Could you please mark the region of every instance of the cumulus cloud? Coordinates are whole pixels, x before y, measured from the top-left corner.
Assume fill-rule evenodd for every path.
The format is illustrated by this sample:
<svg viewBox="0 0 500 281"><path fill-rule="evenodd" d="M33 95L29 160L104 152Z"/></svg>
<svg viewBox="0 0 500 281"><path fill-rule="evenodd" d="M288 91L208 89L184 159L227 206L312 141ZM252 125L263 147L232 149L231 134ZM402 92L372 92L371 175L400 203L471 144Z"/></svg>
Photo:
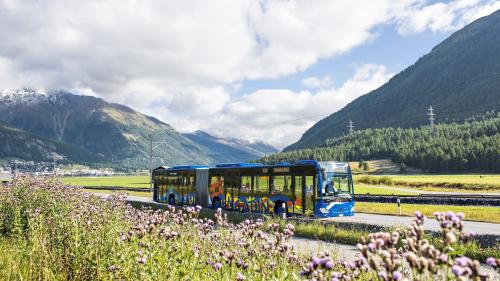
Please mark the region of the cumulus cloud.
<svg viewBox="0 0 500 281"><path fill-rule="evenodd" d="M315 92L307 91L293 91L285 89L261 89L236 99L229 100L217 111L210 115L201 116L194 118L177 120L178 115L166 112L164 118L172 119L183 129L201 128L220 135L228 135L251 140L263 140L279 147L284 147L292 141L298 140L302 133L320 119L340 109L354 99L378 87L390 79L394 74L388 72L384 65L366 64L358 66L353 76L337 88L333 87L319 90Z"/></svg>
<svg viewBox="0 0 500 281"><path fill-rule="evenodd" d="M218 132L223 135L244 134L251 138L262 138L279 145L291 142L318 118L269 129L259 125L313 115L333 112L352 99L372 89L387 79L388 73L380 66L366 65L361 67L353 78L337 88L333 88L330 77L311 77L302 81L311 91L298 92L262 89L241 97L232 94L247 80L278 78L304 70L321 59L334 57L375 38L373 30L378 25L397 22L399 30L404 33L444 29L473 19L498 7L492 0L474 6L475 1L460 1L456 4L429 5L421 0L360 0L344 1L320 0L312 2L307 0L230 0L210 1L196 0L174 1L96 0L34 1L0 0L0 88L34 87L43 90L62 88L84 94L99 96L111 101L127 104L143 112L160 118L182 131L187 131L201 128ZM244 128L239 131L223 130L228 125ZM445 18L440 20L429 14L440 13ZM247 124L257 124L252 128Z"/></svg>
<svg viewBox="0 0 500 281"><path fill-rule="evenodd" d="M329 76L325 76L321 78L313 77L308 77L302 80L301 83L303 85L310 88L317 89L321 89L326 88L331 86L333 82L332 78Z"/></svg>
<svg viewBox="0 0 500 281"><path fill-rule="evenodd" d="M404 10L401 14L397 16L398 30L400 33L405 35L423 32L429 30L433 32L437 32L454 31L479 18L490 14L500 8L500 1L496 0L459 0L446 3L440 2L429 5L426 5L426 2L417 3Z"/></svg>

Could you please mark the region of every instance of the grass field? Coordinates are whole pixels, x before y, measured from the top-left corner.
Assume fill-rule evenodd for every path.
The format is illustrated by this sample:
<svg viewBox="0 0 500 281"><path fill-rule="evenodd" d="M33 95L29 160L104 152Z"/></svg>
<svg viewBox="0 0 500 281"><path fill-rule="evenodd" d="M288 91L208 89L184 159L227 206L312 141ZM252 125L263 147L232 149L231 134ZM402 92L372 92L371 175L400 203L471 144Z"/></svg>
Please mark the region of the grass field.
<svg viewBox="0 0 500 281"><path fill-rule="evenodd" d="M62 181L67 184L83 186L107 186L130 187L149 187L149 176L144 175L142 176L122 176L100 177L63 177Z"/></svg>
<svg viewBox="0 0 500 281"><path fill-rule="evenodd" d="M452 192L477 192L500 193L500 175L496 174L492 175L462 174L460 175L355 175L354 179L356 183L355 187L365 184L373 186L383 186L395 188L400 188L411 189L417 191L419 190L423 192L429 191Z"/></svg>
<svg viewBox="0 0 500 281"><path fill-rule="evenodd" d="M404 204L401 204L401 209L402 215L409 216L413 216L418 210L428 217L434 217L433 213L435 212L446 211L461 212L465 214L465 220L491 222L500 223L500 207L465 206L437 205ZM398 209L396 204L388 203L355 202L355 206L356 212L393 215L398 215Z"/></svg>
<svg viewBox="0 0 500 281"><path fill-rule="evenodd" d="M421 193L425 193L425 191L421 190L415 190L415 192L411 192L399 189L396 187L385 187L377 185L372 185L360 183L356 183L354 187L355 194L362 194L383 195L416 195Z"/></svg>

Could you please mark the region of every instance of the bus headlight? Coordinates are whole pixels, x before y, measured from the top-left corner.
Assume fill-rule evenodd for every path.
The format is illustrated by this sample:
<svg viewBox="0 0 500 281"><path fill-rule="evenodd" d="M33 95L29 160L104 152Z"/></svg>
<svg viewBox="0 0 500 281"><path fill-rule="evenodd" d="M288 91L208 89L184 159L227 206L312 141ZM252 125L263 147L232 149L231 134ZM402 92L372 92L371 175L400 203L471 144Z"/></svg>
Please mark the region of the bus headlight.
<svg viewBox="0 0 500 281"><path fill-rule="evenodd" d="M327 209L325 208L321 208L319 209L321 213L328 214L329 213Z"/></svg>

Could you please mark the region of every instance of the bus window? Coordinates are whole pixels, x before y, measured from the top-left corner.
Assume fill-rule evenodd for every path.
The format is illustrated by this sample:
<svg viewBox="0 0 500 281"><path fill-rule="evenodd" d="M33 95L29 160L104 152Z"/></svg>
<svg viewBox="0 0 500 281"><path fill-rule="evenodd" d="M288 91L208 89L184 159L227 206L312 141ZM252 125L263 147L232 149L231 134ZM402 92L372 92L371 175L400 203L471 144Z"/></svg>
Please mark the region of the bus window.
<svg viewBox="0 0 500 281"><path fill-rule="evenodd" d="M157 191L157 198L160 200L162 200L162 192L161 187L162 189L161 180L161 176L157 175L155 175L154 180L154 186Z"/></svg>
<svg viewBox="0 0 500 281"><path fill-rule="evenodd" d="M349 176L347 175L335 175L332 179L333 185L338 192L341 193L351 193L350 183Z"/></svg>
<svg viewBox="0 0 500 281"><path fill-rule="evenodd" d="M188 179L189 179L188 183L187 202L190 205L195 205L195 198L196 190L195 181L195 177L193 176L189 176Z"/></svg>
<svg viewBox="0 0 500 281"><path fill-rule="evenodd" d="M289 208L288 212L292 213L293 211L293 206L288 204L288 200L292 201L292 194L293 196L292 187L292 180L291 176L284 176L278 175L280 176L273 176L272 178L271 195L274 196L279 195L284 197L286 198L273 198L274 202L276 202L281 199L286 201L286 208Z"/></svg>
<svg viewBox="0 0 500 281"><path fill-rule="evenodd" d="M304 188L303 181L303 176L295 176L294 178L295 192L295 196L293 201L294 207L293 213L298 214L303 214L303 200L302 202L303 196L303 186Z"/></svg>
<svg viewBox="0 0 500 281"><path fill-rule="evenodd" d="M183 200L185 191L184 192L185 182L185 178L182 174L178 176L175 188L177 193L176 204L181 205L183 204Z"/></svg>
<svg viewBox="0 0 500 281"><path fill-rule="evenodd" d="M161 175L159 181L159 186L161 191L160 196L161 200L164 202L166 202L167 192L167 177L163 175Z"/></svg>
<svg viewBox="0 0 500 281"><path fill-rule="evenodd" d="M250 207L250 206L252 199L252 189L253 191L252 182L253 184L252 176L242 176L241 179L241 185L239 189L238 196L237 208L241 211L247 211Z"/></svg>
<svg viewBox="0 0 500 281"><path fill-rule="evenodd" d="M268 206L269 184L269 176L256 176L256 179L255 194L254 194L256 202L256 211L260 212L264 212L268 210Z"/></svg>
<svg viewBox="0 0 500 281"><path fill-rule="evenodd" d="M178 203L176 196L177 189L179 178L179 176L173 175L169 175L166 180L166 184L165 199L166 202L173 205L174 204Z"/></svg>
<svg viewBox="0 0 500 281"><path fill-rule="evenodd" d="M225 205L226 209L233 209L235 204L235 201L237 201L238 187L240 184L240 178L238 175L232 174L233 175L226 176L224 177L225 183L224 187L225 201Z"/></svg>
<svg viewBox="0 0 500 281"><path fill-rule="evenodd" d="M222 203L224 202L224 178L221 176L212 176L210 182L209 195L213 203L214 208L215 207L222 207Z"/></svg>

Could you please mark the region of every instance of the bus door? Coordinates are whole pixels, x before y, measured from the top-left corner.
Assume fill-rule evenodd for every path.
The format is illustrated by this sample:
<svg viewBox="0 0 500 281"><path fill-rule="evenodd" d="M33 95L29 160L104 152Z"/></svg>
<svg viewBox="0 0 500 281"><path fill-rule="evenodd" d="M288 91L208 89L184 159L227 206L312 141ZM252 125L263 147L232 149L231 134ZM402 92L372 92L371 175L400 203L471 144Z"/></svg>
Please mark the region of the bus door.
<svg viewBox="0 0 500 281"><path fill-rule="evenodd" d="M314 215L314 210L316 194L316 177L308 175L294 175L293 178L293 183L294 187L293 194L294 199L293 214L302 214L307 216Z"/></svg>
<svg viewBox="0 0 500 281"><path fill-rule="evenodd" d="M251 211L253 202L253 197L252 199L253 194L255 178L256 177L248 175L245 175L241 176L241 184L238 191L238 199L236 208L239 210L244 212Z"/></svg>

